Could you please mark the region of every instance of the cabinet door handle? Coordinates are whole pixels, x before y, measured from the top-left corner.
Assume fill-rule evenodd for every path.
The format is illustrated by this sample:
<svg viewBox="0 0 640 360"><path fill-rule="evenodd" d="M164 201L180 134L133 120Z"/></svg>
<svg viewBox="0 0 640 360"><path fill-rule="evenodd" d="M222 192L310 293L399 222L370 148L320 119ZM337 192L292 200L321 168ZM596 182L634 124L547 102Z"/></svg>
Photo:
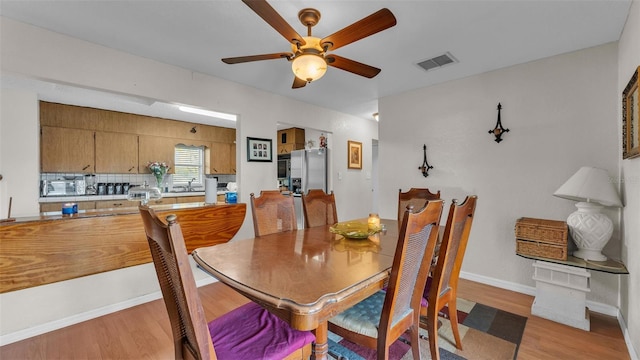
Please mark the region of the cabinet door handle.
<svg viewBox="0 0 640 360"><path fill-rule="evenodd" d="M131 167L128 171L130 172L136 167Z"/></svg>
<svg viewBox="0 0 640 360"><path fill-rule="evenodd" d="M91 165L88 165L82 168L84 169L81 170L85 170L88 169Z"/></svg>

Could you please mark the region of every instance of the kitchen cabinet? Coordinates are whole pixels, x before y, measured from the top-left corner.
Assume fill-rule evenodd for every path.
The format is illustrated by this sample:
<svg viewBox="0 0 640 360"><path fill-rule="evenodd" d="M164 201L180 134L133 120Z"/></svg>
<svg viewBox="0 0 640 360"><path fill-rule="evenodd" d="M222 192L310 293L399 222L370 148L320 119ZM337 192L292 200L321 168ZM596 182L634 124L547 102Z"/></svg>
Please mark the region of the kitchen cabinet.
<svg viewBox="0 0 640 360"><path fill-rule="evenodd" d="M41 131L41 172L60 172L83 173L91 173L95 172L95 162L94 131L90 130L63 128L56 127L42 126Z"/></svg>
<svg viewBox="0 0 640 360"><path fill-rule="evenodd" d="M113 209L121 208L136 207L139 205L139 201L130 201L126 199L118 199L116 200L101 200L95 201L95 209L108 209L115 208Z"/></svg>
<svg viewBox="0 0 640 360"><path fill-rule="evenodd" d="M45 212L62 211L62 205L69 202L47 202L45 203L40 203L40 212ZM95 209L95 201L81 201L77 202L78 210L90 210Z"/></svg>
<svg viewBox="0 0 640 360"><path fill-rule="evenodd" d="M235 174L236 165L235 164L235 144L212 142L210 150L210 165L209 174Z"/></svg>
<svg viewBox="0 0 640 360"><path fill-rule="evenodd" d="M109 132L98 132L95 133L95 173L114 173L125 174L129 173L138 174L138 136L134 134Z"/></svg>
<svg viewBox="0 0 640 360"><path fill-rule="evenodd" d="M148 205L152 206L153 205L161 205L172 204L176 204L177 202L175 197L169 197L167 198L163 198L149 201Z"/></svg>
<svg viewBox="0 0 640 360"><path fill-rule="evenodd" d="M305 149L305 130L298 128L291 128L278 131L277 138L277 144L278 142L277 151L278 155L288 154L294 150Z"/></svg>
<svg viewBox="0 0 640 360"><path fill-rule="evenodd" d="M176 203L185 203L204 202L205 200L205 196L182 196L180 197L176 197Z"/></svg>
<svg viewBox="0 0 640 360"><path fill-rule="evenodd" d="M232 174L236 174L236 165L237 167L236 160L236 151L237 151L235 142L230 145L230 163Z"/></svg>
<svg viewBox="0 0 640 360"><path fill-rule="evenodd" d="M175 172L173 166L175 155L174 156L175 146L178 142L176 139L156 136L147 136L139 135L138 162L139 173L148 173L147 164L155 161L166 162L170 166L167 174L172 174Z"/></svg>

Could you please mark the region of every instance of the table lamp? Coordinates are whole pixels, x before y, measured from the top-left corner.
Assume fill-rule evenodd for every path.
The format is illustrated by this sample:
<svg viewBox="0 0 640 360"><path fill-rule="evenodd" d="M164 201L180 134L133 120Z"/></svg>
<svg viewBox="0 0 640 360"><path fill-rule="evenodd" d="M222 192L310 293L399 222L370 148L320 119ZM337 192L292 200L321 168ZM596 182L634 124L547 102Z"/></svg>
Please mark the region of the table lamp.
<svg viewBox="0 0 640 360"><path fill-rule="evenodd" d="M600 211L604 206L613 207L623 207L618 194L606 170L592 167L582 167L557 190L553 195L561 198L578 201L576 206L578 210L568 216L567 223L571 235L578 249L573 256L587 260L604 261L608 258L600 252L610 239L613 232L613 221Z"/></svg>

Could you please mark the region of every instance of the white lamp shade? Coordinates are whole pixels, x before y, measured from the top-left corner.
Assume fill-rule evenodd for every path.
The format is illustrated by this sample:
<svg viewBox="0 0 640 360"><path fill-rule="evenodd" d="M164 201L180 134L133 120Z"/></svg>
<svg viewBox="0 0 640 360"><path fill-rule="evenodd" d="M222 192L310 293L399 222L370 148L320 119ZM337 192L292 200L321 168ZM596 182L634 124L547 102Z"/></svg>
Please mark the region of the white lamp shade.
<svg viewBox="0 0 640 360"><path fill-rule="evenodd" d="M598 203L604 206L619 207L623 207L616 189L607 172L603 169L591 167L582 167L557 190L553 195L561 198L583 202L593 202Z"/></svg>
<svg viewBox="0 0 640 360"><path fill-rule="evenodd" d="M295 76L302 80L309 82L319 79L326 73L327 67L326 60L321 56L313 54L304 54L296 57L292 63L292 71L294 72Z"/></svg>

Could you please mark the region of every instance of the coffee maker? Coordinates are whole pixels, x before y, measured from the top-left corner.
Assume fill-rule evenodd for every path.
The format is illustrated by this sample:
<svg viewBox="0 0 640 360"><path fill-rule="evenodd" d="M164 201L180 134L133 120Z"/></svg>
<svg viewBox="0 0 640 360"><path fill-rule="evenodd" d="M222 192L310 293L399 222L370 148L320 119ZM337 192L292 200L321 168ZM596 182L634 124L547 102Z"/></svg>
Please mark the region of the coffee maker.
<svg viewBox="0 0 640 360"><path fill-rule="evenodd" d="M87 174L86 176L85 174L86 192L85 190L86 195L95 195L97 194L97 190L95 182L95 175L91 174Z"/></svg>

